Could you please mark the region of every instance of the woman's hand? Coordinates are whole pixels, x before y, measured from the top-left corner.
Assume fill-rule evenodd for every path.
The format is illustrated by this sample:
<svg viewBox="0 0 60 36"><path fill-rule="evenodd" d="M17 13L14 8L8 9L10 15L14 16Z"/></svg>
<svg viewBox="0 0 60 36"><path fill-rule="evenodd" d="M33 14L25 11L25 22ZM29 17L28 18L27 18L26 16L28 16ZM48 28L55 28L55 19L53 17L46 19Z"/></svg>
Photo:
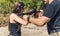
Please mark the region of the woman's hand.
<svg viewBox="0 0 60 36"><path fill-rule="evenodd" d="M23 18L24 20L29 21L26 19L30 16L28 15L24 15Z"/></svg>

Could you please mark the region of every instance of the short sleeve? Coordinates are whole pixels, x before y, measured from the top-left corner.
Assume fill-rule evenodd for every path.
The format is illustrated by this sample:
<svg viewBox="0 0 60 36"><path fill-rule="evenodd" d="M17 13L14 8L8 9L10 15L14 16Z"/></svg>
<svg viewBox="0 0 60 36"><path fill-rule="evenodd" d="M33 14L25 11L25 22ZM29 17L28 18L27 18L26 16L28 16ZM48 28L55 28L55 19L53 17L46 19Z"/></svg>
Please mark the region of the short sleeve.
<svg viewBox="0 0 60 36"><path fill-rule="evenodd" d="M57 7L53 5L50 5L45 8L43 16L45 16L49 18L53 18L57 12L56 13Z"/></svg>

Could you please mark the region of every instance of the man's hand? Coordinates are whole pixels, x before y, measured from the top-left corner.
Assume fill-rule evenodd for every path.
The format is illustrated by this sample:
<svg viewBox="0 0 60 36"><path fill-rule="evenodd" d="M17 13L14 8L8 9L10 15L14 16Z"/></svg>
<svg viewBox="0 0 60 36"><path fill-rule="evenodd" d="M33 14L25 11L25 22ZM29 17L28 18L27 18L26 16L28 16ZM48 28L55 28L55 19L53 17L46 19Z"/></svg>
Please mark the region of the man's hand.
<svg viewBox="0 0 60 36"><path fill-rule="evenodd" d="M38 15L40 17L43 15L44 11L40 9L40 13L39 11Z"/></svg>

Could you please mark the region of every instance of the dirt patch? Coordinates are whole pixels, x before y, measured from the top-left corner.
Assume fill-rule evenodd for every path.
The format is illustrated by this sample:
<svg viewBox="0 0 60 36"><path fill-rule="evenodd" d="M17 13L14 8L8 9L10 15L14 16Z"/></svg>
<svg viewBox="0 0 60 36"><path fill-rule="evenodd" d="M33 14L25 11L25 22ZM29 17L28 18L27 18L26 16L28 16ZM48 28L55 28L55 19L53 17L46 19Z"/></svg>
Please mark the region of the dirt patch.
<svg viewBox="0 0 60 36"><path fill-rule="evenodd" d="M9 33L8 28L7 26L3 27L0 27L0 36L8 36Z"/></svg>

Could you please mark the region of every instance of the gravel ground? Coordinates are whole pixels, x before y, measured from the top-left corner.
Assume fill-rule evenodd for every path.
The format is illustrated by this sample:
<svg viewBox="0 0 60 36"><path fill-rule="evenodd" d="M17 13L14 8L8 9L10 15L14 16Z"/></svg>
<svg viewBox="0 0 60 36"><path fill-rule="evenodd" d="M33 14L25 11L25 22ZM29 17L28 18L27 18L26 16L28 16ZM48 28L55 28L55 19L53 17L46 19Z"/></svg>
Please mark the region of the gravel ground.
<svg viewBox="0 0 60 36"><path fill-rule="evenodd" d="M22 36L49 36L47 32L46 24L44 27L37 27L36 25L30 24L27 26L22 26L21 30L22 34ZM7 25L6 27L0 27L0 36L8 36L9 33Z"/></svg>
<svg viewBox="0 0 60 36"><path fill-rule="evenodd" d="M30 24L27 25L29 26L22 26L21 30L22 32L22 36L49 36L47 31L47 27L46 26L48 25L46 25L42 27L34 25L30 23Z"/></svg>
<svg viewBox="0 0 60 36"><path fill-rule="evenodd" d="M0 27L0 36L8 36L9 32L7 26L5 27Z"/></svg>

